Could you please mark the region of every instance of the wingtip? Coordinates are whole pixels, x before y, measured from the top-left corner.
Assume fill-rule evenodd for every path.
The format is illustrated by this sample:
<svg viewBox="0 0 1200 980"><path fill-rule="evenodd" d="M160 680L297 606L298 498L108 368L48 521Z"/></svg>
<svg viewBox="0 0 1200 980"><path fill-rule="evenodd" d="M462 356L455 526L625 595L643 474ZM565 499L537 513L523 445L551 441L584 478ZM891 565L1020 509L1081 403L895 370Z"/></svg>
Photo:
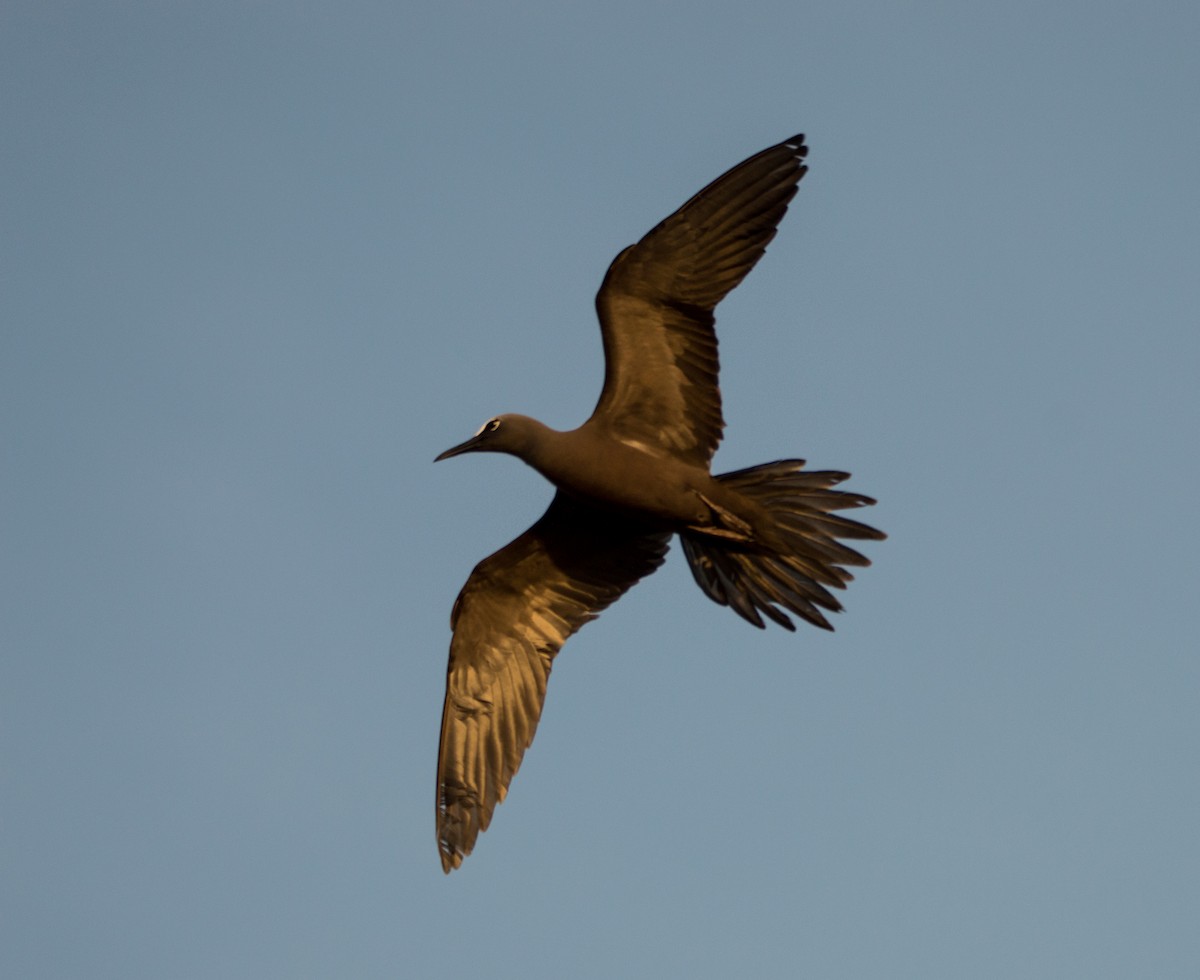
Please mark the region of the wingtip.
<svg viewBox="0 0 1200 980"><path fill-rule="evenodd" d="M439 840L439 855L443 872L448 875L454 870L461 866L464 855L453 849L445 846Z"/></svg>
<svg viewBox="0 0 1200 980"><path fill-rule="evenodd" d="M783 141L781 145L785 146L793 150L798 157L802 158L806 156L809 149L806 143L806 136L802 132L792 137Z"/></svg>

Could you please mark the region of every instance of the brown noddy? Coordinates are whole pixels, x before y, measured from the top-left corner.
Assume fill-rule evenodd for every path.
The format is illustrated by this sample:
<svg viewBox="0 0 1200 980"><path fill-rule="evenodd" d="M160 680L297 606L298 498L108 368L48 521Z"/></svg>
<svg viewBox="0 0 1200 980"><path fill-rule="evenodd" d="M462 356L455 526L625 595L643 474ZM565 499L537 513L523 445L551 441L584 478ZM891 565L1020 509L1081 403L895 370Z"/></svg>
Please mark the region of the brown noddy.
<svg viewBox="0 0 1200 980"><path fill-rule="evenodd" d="M761 258L807 169L804 137L798 134L749 158L707 186L613 261L596 298L606 363L604 386L590 419L573 431L556 431L529 417L509 413L489 419L472 438L437 456L438 460L470 452L502 452L521 458L556 486L556 493L546 513L522 535L477 565L455 601L437 777L437 836L443 870L456 869L487 827L535 734L553 660L567 638L663 562L671 537L677 533L696 582L706 595L762 629L765 617L793 631L789 612L821 628L832 629L823 612L842 609L830 588L842 589L853 578L844 566L866 566L870 561L838 539L883 539L885 534L834 512L874 504L870 497L834 489L849 473L804 470L804 460L783 460L715 476L709 466L723 429L713 310Z"/></svg>

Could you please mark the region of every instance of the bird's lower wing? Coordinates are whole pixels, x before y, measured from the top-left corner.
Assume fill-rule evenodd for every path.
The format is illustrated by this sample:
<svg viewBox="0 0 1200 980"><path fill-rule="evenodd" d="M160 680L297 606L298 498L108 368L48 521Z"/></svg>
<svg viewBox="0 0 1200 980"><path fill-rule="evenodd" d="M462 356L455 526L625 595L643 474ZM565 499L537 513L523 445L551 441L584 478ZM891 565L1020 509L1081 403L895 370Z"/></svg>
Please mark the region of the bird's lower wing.
<svg viewBox="0 0 1200 980"><path fill-rule="evenodd" d="M542 518L515 540L475 567L456 601L450 622L453 628L438 762L437 833L443 869L448 872L459 866L489 822L533 738L540 715L553 658L569 636L663 562L671 534L644 528L558 494Z"/></svg>

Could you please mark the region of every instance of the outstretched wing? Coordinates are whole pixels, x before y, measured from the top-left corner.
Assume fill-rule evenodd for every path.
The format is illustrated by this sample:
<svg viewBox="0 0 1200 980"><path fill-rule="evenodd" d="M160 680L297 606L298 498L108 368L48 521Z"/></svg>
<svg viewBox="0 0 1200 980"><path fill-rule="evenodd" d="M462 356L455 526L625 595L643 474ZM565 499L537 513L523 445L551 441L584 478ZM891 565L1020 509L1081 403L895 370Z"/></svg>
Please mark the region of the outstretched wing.
<svg viewBox="0 0 1200 980"><path fill-rule="evenodd" d="M724 427L718 383L718 359L713 310L723 297L739 284L766 250L806 169L802 162L808 151L801 134L752 156L709 185L633 245L621 252L611 264L596 300L606 359L605 383L590 424L603 426L616 436L698 464L709 463Z"/></svg>
<svg viewBox="0 0 1200 980"><path fill-rule="evenodd" d="M542 518L518 538L476 566L455 603L450 622L453 629L438 762L437 833L443 869L447 872L459 866L491 819L535 734L553 658L567 638L663 562L671 534L653 531L575 501L559 492Z"/></svg>

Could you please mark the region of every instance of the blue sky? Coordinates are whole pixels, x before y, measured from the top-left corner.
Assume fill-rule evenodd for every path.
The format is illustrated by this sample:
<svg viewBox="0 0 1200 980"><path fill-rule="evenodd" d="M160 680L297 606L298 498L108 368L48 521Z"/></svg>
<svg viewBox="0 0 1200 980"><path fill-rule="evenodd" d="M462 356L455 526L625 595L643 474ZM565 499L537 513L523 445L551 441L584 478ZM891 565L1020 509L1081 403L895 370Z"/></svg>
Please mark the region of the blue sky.
<svg viewBox="0 0 1200 980"><path fill-rule="evenodd" d="M651 977L1194 977L1200 969L1200 672L1193 612L1199 560L1200 187L1200 8L1191 3L452 3L13 3L0 10L0 345L0 921L0 974L17 977ZM697 591L679 554L570 642L557 662L539 735L494 822L460 872L442 876L433 835L434 768L452 600L473 564L528 526L551 497L540 477L508 458L431 459L498 411L521 411L566 429L590 413L604 370L591 300L610 259L725 168L798 130L809 134L811 171L766 258L719 310L727 432L716 466L722 471L790 455L855 474L850 487L880 499L869 519L890 533L849 593L836 633L756 631Z"/></svg>

